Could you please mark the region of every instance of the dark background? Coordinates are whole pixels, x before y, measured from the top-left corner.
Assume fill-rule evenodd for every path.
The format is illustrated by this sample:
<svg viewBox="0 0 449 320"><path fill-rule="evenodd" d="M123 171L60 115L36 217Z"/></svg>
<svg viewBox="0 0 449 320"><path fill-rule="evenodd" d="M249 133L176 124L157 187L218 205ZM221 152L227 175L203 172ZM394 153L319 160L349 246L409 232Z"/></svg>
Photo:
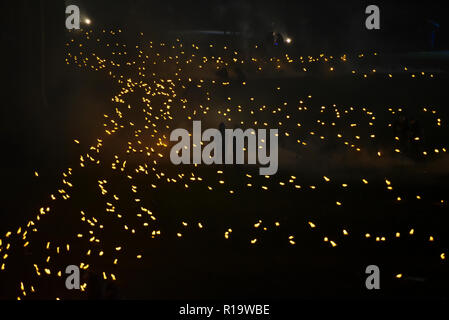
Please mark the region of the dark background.
<svg viewBox="0 0 449 320"><path fill-rule="evenodd" d="M88 86L97 81L82 83L78 73L65 66L64 44L68 36L65 27L65 6L72 3L61 1L19 1L2 1L1 6L2 17L0 30L2 47L0 59L3 69L0 124L1 130L0 138L2 149L0 168L1 186L0 233L19 223L37 210L36 204L48 190L42 190L35 182L33 172L38 169L44 180L44 185L50 185L57 179L56 174L69 165L72 153L67 144L86 122L77 121L88 115L84 105L78 108L66 103L80 92L80 86ZM275 30L289 35L295 43L293 50L299 54L315 54L323 51L335 55L345 52L356 52L375 49L385 53L402 53L431 50L428 44L429 28L428 19L440 23L434 50L445 50L449 48L447 14L441 2L423 1L418 2L404 1L369 2L363 1L186 1L91 1L72 2L79 5L82 15L86 14L98 28L122 27L131 32L142 31L154 38L162 38L188 30L213 30L243 32L245 41L265 41L268 35ZM381 30L368 31L365 27L365 7L370 4L376 4L380 7L381 21ZM181 254L187 245L180 244L171 254L175 265L177 253ZM332 275L327 275L321 282L332 281ZM337 261L337 254L331 254L329 261ZM315 270L315 265L310 261L310 270ZM143 288L137 288L136 292L143 292ZM132 272L127 277L134 278ZM281 276L279 282L286 280ZM162 272L166 266L160 266ZM138 287L138 280L133 284Z"/></svg>

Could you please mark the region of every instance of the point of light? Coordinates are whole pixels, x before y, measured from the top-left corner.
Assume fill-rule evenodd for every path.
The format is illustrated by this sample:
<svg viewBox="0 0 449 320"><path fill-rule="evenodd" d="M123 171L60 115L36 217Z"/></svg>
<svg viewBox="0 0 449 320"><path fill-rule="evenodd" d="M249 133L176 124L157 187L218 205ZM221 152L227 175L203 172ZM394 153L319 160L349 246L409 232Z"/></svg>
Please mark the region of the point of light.
<svg viewBox="0 0 449 320"><path fill-rule="evenodd" d="M286 38L286 40L285 40L287 44L289 44L293 41L292 40L291 38Z"/></svg>
<svg viewBox="0 0 449 320"><path fill-rule="evenodd" d="M91 20L88 18L87 18L83 21L87 24L91 24Z"/></svg>

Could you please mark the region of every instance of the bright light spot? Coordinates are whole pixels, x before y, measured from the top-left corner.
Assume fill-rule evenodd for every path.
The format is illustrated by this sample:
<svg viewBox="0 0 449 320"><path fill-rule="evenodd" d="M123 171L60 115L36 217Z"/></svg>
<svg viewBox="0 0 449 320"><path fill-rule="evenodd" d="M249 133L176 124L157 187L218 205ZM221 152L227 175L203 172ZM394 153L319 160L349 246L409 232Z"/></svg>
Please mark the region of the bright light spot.
<svg viewBox="0 0 449 320"><path fill-rule="evenodd" d="M91 22L92 21L88 18L86 18L85 21L86 24L90 24Z"/></svg>
<svg viewBox="0 0 449 320"><path fill-rule="evenodd" d="M285 40L287 44L289 44L293 41L292 40L291 38L286 38L286 40Z"/></svg>

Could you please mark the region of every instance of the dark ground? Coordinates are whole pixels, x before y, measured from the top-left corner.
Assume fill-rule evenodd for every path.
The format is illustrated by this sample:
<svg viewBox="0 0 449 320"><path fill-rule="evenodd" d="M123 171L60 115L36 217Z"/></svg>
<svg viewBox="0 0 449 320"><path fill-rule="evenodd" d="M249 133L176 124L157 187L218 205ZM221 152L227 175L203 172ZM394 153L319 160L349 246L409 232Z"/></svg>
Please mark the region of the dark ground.
<svg viewBox="0 0 449 320"><path fill-rule="evenodd" d="M295 174L303 185L316 184L320 174L335 177L334 183L360 184L349 193L337 195L346 204L344 209L334 208L336 191L322 181L318 182L319 190L298 192L276 189L269 192L249 191L236 187L237 195L231 198L225 193L211 193L197 186L188 192L173 186L165 186L157 192L147 190L142 197L149 200L149 208L158 214L164 235L156 240L140 235L126 240L126 246L145 256L137 264L131 256L121 259L118 287L122 297L144 299L348 297L447 297L447 266L437 257L447 241L447 207L429 201L421 206L411 199L400 205L387 197L382 185L384 175L394 182L395 189L406 195L421 194L430 199L447 199L447 169L437 168L437 172L423 174L433 162L381 167L357 166L357 160L335 166L328 157L333 151L319 155L312 153L311 160L320 162L319 168L307 167L302 170L280 170L279 175ZM397 85L374 79L363 82L340 78L321 80L317 79L273 80L298 96L310 93L323 104L334 102L347 105L363 105L374 111L386 104L406 106L432 105L443 106L447 100L447 91L440 89L447 80L444 74L435 80L413 82L404 76L394 80ZM74 136L83 141L97 129L103 110L81 103L75 99L66 99L76 105L76 112L63 130L54 133L50 141L61 140L61 149L41 153L38 161L14 167L7 172L14 177L18 170L23 175L22 179L4 178L8 182L9 196L2 201L9 210L24 210L22 204L32 207L36 213L41 199L47 199L57 180L55 167L77 164L77 152L66 146ZM83 207L88 213L103 210L92 197L97 179L108 177L109 173L94 170L86 174L76 169L73 185L79 186L70 205L57 205L52 209L58 217L52 218L51 224L44 224L38 238L66 239L68 234L75 234L80 226L70 217ZM382 290L369 293L364 287L364 268L370 264L380 265ZM93 76L91 85L80 87L76 97L90 97L89 101L107 101L107 91L99 90L104 84ZM62 282L43 283L39 298L67 295ZM113 228L102 235L104 243L121 243L118 226L109 217L100 217ZM7 278L2 277L2 297L12 297L10 289L17 281L13 276L18 270L9 270ZM264 233L251 226L260 219L273 230L275 221L279 221L282 227L259 238ZM8 230L24 220L22 215L5 215L9 223L2 223L2 230ZM385 243L369 242L362 236L367 232L388 236ZM239 185L243 173L237 166L234 178L228 174L226 179ZM370 181L377 180L368 187L361 185L357 177L359 172ZM339 244L335 249L321 240L327 234ZM426 242L429 234L436 235L439 244L432 245ZM234 230L230 240L225 240L222 233L230 227ZM396 273L425 280L394 279ZM214 178L213 168L205 168L203 176ZM182 231L181 221L188 221L191 231ZM307 221L313 221L319 226L318 230L310 230ZM257 235L261 242L253 246L248 241ZM411 226L417 230L413 238L406 235ZM295 246L288 245L288 237L295 234ZM107 261L98 261L97 270L107 266ZM351 231L347 238L340 233L343 227ZM402 239L392 239L397 230L404 235ZM206 227L200 231L195 225L200 220ZM69 257L57 262L62 265L71 261ZM117 194L123 193L128 187L118 187ZM180 241L174 234L180 231L184 233ZM39 180L33 176L34 169L40 172ZM68 155L60 162L58 153ZM16 256L14 265L23 259ZM33 259L41 253L33 252ZM128 214L132 207L123 209ZM73 125L82 121L84 126Z"/></svg>
<svg viewBox="0 0 449 320"><path fill-rule="evenodd" d="M153 239L138 227L143 221L135 215L140 205L133 202L129 181L105 168L91 165L86 169L79 168L79 155L102 134L103 114L112 112L111 96L119 87L103 75L60 63L47 88L48 106L43 105L39 88L39 66L27 55L28 64L17 66L20 70L15 77L15 64L5 65L12 79L3 95L2 122L1 202L0 237L35 217L40 207L49 204L49 195L61 187L61 172L72 166L74 187L71 200L51 203L51 214L43 219L38 232L29 237L40 245L25 250L19 236L14 240L6 271L0 272L0 298L13 299L20 295L20 282L24 281L30 299L61 298L86 299L90 294L66 291L63 280L53 273L69 264L89 263L93 272L101 275L102 270L117 275L118 297L130 299L340 298L344 297L361 298L448 297L447 247L448 241L448 158L446 154L434 155L419 161L410 156L387 153L384 161L378 162L364 153L358 154L330 141L324 145L310 137L308 149L293 150L300 155L297 166L281 166L275 182L295 175L302 186L301 191L272 184L269 191L247 189L242 178L247 171L257 176L257 168L239 167L226 168L226 181L237 193L231 197L225 188L209 192L204 184L193 184L187 192L179 185L161 183L157 189L150 189L147 177L137 176L134 181L145 206L155 213L162 236ZM265 103L276 104L287 101L293 105L311 93L310 113L296 115L306 131L315 129L316 119L325 119L319 112L321 105L365 107L376 113L376 144L361 143L371 155L379 148L392 149L394 134L384 126L395 119L386 109L402 107L409 116L418 115L425 128L426 143L429 147L446 145L449 135L446 124L448 118L447 60L415 56L406 58L386 51L378 60L361 62L356 68L401 68L405 65L418 70L441 69L432 80L427 77L413 79L406 73L394 73L391 80L383 73L362 79L346 74L329 75L319 71L307 76L281 75L250 79L244 92L236 83L226 89L214 91L215 107L220 108L230 93L236 104L253 95ZM121 221L105 212L105 201L99 200L97 180L106 179L121 200L118 210L125 216ZM52 255L52 276L36 277L33 266L38 261L42 270L47 254L43 247L51 239L52 246L71 243L71 251L60 256ZM90 246L87 239L78 240L75 234L91 230L100 236L106 256L86 258L85 253ZM365 267L370 264L379 265L381 272L381 291L365 290ZM194 171L217 186L217 167L205 167ZM89 217L95 216L106 228L90 227L80 220L79 210L84 210ZM432 115L421 113L423 107L436 108L444 126L436 131ZM405 198L399 205L385 188L385 177L394 182L394 194ZM108 138L109 152L127 140ZM136 227L137 233L133 235L123 229L123 223ZM366 125L367 120L363 114L356 114L352 119ZM322 240L325 235L338 243L335 249ZM175 169L168 163L163 163L158 167L167 173ZM211 126L218 126L219 118L205 117ZM113 248L120 245L127 249L117 255L113 254ZM349 192L336 187L342 183L350 184ZM278 95L269 90L280 85L283 92ZM223 236L228 227L233 230L228 241ZM386 242L375 242L375 236L386 236ZM365 136L370 132L362 125L360 136ZM29 40L27 48L36 49L38 45ZM287 238L294 234L295 246L290 245ZM37 294L29 294L31 284L37 288ZM120 261L118 267L111 264L116 255ZM331 184L324 182L323 175L333 178ZM333 131L325 128L321 134L330 136ZM318 227L311 230L307 221L313 221ZM371 182L367 186L361 183L362 176ZM113 161L108 152L101 160ZM258 230L254 226L260 219L264 222ZM344 207L335 207L335 200L343 202ZM285 149L297 148L287 141ZM435 243L428 242L429 235L435 236ZM422 195L423 201L413 199L416 194ZM80 146L73 143L74 138L83 142ZM308 185L317 185L317 190L307 189ZM394 239L395 232L401 232L401 238ZM7 58L12 59L15 53L12 49ZM188 228L181 226L182 220L188 222ZM438 256L446 251L446 261ZM342 234L343 229L350 231L348 237ZM204 224L204 229L198 229L197 222ZM259 240L254 246L250 241L255 238ZM412 227L415 231L413 236L408 234ZM368 231L372 239L364 239ZM266 179L257 177L262 185ZM401 272L403 279L394 278ZM144 256L136 261L137 253ZM182 232L181 240L175 235Z"/></svg>

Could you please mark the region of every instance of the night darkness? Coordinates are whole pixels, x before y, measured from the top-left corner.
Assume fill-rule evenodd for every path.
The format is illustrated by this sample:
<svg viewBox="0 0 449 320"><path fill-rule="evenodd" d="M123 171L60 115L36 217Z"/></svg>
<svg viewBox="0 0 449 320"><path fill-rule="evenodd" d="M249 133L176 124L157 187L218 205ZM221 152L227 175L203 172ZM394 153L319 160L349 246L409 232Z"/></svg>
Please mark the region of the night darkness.
<svg viewBox="0 0 449 320"><path fill-rule="evenodd" d="M239 304L268 304L345 299L361 301L448 300L448 266L449 137L448 124L449 21L441 3L432 1L227 1L223 0L195 1L39 1L19 0L1 2L1 58L3 69L1 129L0 300L144 300L151 304L177 302L164 307L168 318L185 318L184 301L190 301L191 314L201 318L199 306L237 300ZM171 155L177 141L169 137L177 127L192 133L193 121L201 121L202 131L211 128L220 133L232 129L277 130L277 171L271 175L260 174L261 161L252 164L250 138L245 139L244 164L192 164L194 155L187 157L191 164L174 164ZM380 9L380 29L367 30L365 8L372 3ZM66 29L66 8L74 4L80 9L80 29ZM80 288L67 289L68 265L78 266ZM193 133L179 154L207 146L205 139L198 146ZM236 146L213 151L213 156L223 162L228 152L237 153ZM381 278L369 278L366 267L376 265ZM378 280L380 287L369 288L368 282ZM275 146L267 136L266 149ZM264 147L253 148L258 155Z"/></svg>

